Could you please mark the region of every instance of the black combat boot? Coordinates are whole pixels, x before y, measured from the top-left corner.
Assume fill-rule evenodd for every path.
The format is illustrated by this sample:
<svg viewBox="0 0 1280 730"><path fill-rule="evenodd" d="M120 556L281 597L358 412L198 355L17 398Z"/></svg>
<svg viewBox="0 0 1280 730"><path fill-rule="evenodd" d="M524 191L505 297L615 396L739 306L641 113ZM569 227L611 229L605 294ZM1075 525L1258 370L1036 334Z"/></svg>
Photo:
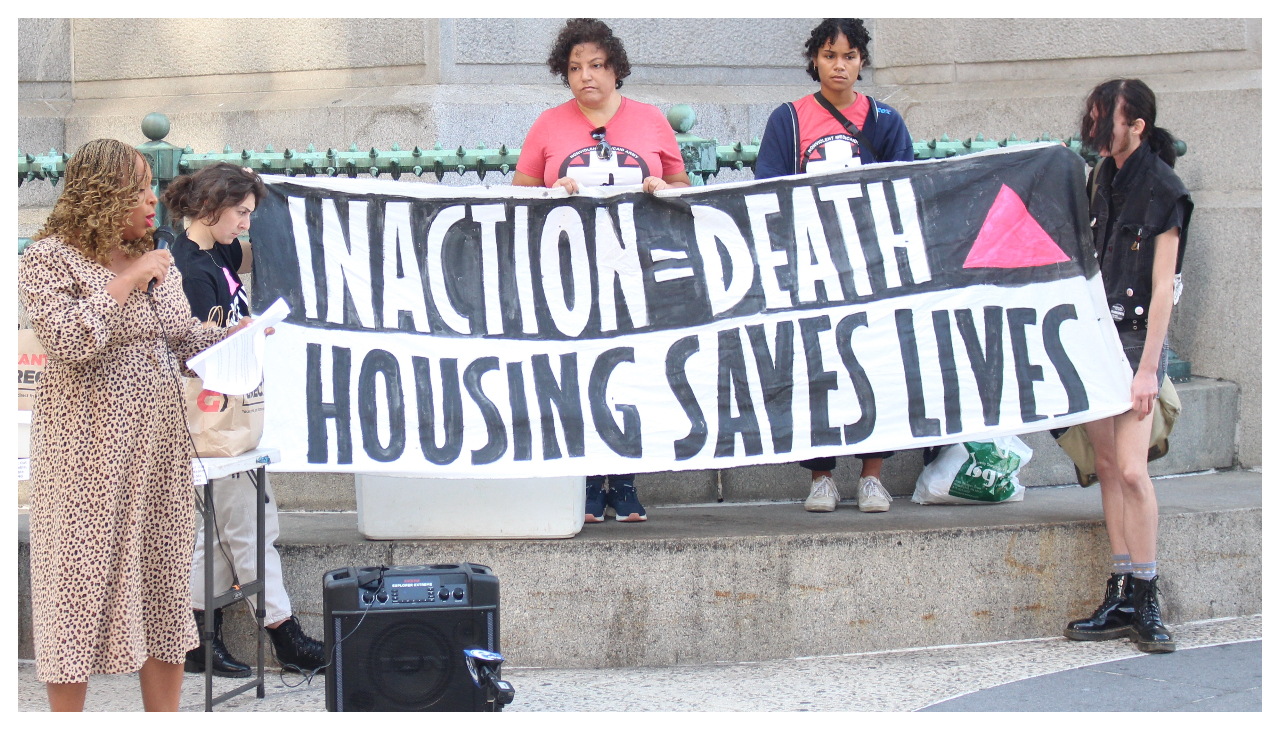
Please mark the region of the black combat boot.
<svg viewBox="0 0 1280 730"><path fill-rule="evenodd" d="M235 678L246 678L252 676L252 667L236 660L225 647L222 636L222 609L214 609L214 617L215 637L212 644L213 674L218 677ZM201 645L187 653L184 670L191 673L204 673L205 667L204 610L194 610L195 618L201 637Z"/></svg>
<svg viewBox="0 0 1280 730"><path fill-rule="evenodd" d="M1103 601L1089 618L1071 621L1064 632L1066 638L1079 641L1097 641L1121 638L1130 634L1130 626L1133 613L1131 598L1133 591L1132 575L1126 574L1113 574L1108 578L1106 591Z"/></svg>
<svg viewBox="0 0 1280 730"><path fill-rule="evenodd" d="M325 664L325 653L323 643L305 635L298 621L292 616L275 628L266 628L274 646L277 660L285 670L307 672L318 669Z"/></svg>
<svg viewBox="0 0 1280 730"><path fill-rule="evenodd" d="M1164 653L1176 651L1176 645L1168 629L1163 625L1158 600L1158 575L1149 581L1133 578L1133 590L1132 603L1135 611L1130 629L1133 642L1141 651L1152 653Z"/></svg>

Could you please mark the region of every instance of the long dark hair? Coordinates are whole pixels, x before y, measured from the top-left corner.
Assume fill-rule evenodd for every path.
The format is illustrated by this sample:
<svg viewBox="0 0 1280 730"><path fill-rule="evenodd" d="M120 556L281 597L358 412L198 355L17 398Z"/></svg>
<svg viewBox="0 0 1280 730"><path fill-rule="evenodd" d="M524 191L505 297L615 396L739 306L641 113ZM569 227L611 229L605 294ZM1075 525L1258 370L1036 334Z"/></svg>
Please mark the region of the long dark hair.
<svg viewBox="0 0 1280 730"><path fill-rule="evenodd" d="M216 224L222 211L238 204L252 193L255 199L255 205L261 203L266 194L266 188L257 174L229 163L218 163L192 174L179 176L169 184L162 197L162 201L174 217L183 216L211 225Z"/></svg>
<svg viewBox="0 0 1280 730"><path fill-rule="evenodd" d="M1148 142L1159 157L1171 167L1175 165L1177 157L1174 138L1167 130L1155 125L1157 107L1154 92L1140 79L1113 79L1100 84L1092 90L1087 99L1081 123L1081 138L1084 146L1095 151L1109 150L1112 143L1112 119L1119 102L1123 100L1122 115L1130 123L1142 118L1146 124L1141 138ZM1096 108L1096 121L1091 115Z"/></svg>

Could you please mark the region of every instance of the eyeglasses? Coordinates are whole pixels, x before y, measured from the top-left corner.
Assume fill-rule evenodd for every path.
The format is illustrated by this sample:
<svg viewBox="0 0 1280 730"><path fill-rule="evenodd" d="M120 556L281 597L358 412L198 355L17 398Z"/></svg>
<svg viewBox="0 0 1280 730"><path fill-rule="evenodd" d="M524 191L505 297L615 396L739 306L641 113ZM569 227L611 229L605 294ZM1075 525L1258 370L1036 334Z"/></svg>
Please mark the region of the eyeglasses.
<svg viewBox="0 0 1280 730"><path fill-rule="evenodd" d="M602 126L595 129L591 132L591 136L598 144L595 152L600 160L609 160L613 154L612 148L605 139L606 127Z"/></svg>

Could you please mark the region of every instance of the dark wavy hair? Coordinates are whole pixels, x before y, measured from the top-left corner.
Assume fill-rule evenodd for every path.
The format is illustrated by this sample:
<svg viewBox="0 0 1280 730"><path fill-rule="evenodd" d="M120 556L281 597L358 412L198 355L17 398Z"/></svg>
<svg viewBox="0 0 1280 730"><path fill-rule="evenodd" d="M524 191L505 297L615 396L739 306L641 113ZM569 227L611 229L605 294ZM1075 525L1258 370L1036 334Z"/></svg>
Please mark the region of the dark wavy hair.
<svg viewBox="0 0 1280 730"><path fill-rule="evenodd" d="M568 87L568 69L570 56L574 48L579 45L589 43L595 44L605 52L606 60L605 65L616 74L616 88L621 88L624 80L632 71L622 41L614 35L609 26L600 20L592 18L577 18L568 20L557 36L547 60L547 64L551 74L560 76L564 84Z"/></svg>
<svg viewBox="0 0 1280 730"><path fill-rule="evenodd" d="M192 174L179 176L169 184L162 197L162 201L173 216L187 217L211 225L215 224L225 209L235 206L251 194L255 197L255 205L261 203L266 194L266 188L257 174L230 163L218 163Z"/></svg>
<svg viewBox="0 0 1280 730"><path fill-rule="evenodd" d="M1175 165L1177 157L1174 138L1166 129L1156 126L1156 101L1154 92L1140 79L1113 79L1100 84L1092 90L1086 101L1081 123L1080 134L1083 146L1096 152L1110 147L1112 143L1113 115L1119 103L1123 100L1122 115L1131 124L1138 119L1144 119L1145 125L1141 138L1149 143L1158 156L1171 167ZM1096 123L1090 115L1097 109Z"/></svg>
<svg viewBox="0 0 1280 730"><path fill-rule="evenodd" d="M803 56L807 61L807 70L813 81L820 81L820 77L814 61L821 49L829 43L833 43L840 35L844 35L851 47L859 51L863 67L870 63L868 45L871 39L861 19L840 18L842 19L825 19L814 29L805 45ZM862 78L859 70L858 81Z"/></svg>

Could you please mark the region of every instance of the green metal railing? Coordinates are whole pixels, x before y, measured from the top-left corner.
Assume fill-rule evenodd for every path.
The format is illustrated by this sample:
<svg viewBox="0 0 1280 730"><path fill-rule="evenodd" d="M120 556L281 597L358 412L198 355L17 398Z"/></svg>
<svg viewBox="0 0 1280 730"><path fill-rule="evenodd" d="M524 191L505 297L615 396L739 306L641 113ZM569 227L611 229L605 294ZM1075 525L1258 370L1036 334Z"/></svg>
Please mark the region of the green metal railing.
<svg viewBox="0 0 1280 730"><path fill-rule="evenodd" d="M506 176L517 162L521 150L503 145L492 147L479 142L474 148L445 149L440 142L431 147L391 145L389 149L361 148L354 143L343 149L332 147L321 150L310 144L304 149L287 148L277 152L269 143L262 152L250 149L234 151L229 144L220 152L197 153L190 145L182 148L165 141L171 126L164 114L152 113L145 117L140 127L149 140L138 147L152 166L154 178L162 187L177 176L220 162L239 164L264 174L319 176L389 175L393 180L409 174L419 178L429 174L441 183L447 174L473 172L482 180L492 171ZM760 140L725 145L689 133L697 118L689 105L673 106L666 116L674 131L692 181L698 186L723 170L754 169ZM916 160L950 157L1019 144L1063 141L1047 134L1026 141L1014 135L1002 140L988 139L980 135L970 139L952 139L945 134L939 139L914 141ZM55 186L64 173L68 155L53 149L43 155L18 153L18 185L42 179ZM1096 157L1084 151L1077 136L1065 141L1067 146L1090 161ZM1179 141L1179 154L1185 153L1185 144Z"/></svg>
<svg viewBox="0 0 1280 730"><path fill-rule="evenodd" d="M442 183L446 175L473 172L482 180L491 172L506 175L514 168L521 150L501 145L495 148L480 142L473 148L445 149L440 142L429 148L414 145L410 150L394 143L386 150L373 147L364 150L353 143L343 150L333 147L320 150L309 144L305 150L286 148L278 152L269 143L262 152L246 148L238 152L227 144L221 152L198 153L189 145L183 149L164 140L170 131L170 121L163 114L151 112L142 120L141 129L149 141L137 146L152 168L157 196L176 177L222 162L244 166L262 174L329 176L387 175L396 180L408 174L418 178L430 176ZM690 134L697 117L689 105L679 104L668 110L667 118L675 133L692 185L702 185L723 170L754 169L759 149L759 140L722 145L716 140ZM945 158L1003 147L1040 142L1062 142L1092 163L1097 157L1083 149L1078 136L1064 141L1046 134L1025 141L1012 134L1004 140L988 139L980 135L970 139L952 139L945 134L939 139L914 141L913 146L916 160ZM65 173L68 154L52 149L44 155L18 153L18 186L42 179L55 186ZM169 222L167 212L159 205L157 219L161 224ZM1178 155L1184 154L1187 146L1178 140Z"/></svg>

